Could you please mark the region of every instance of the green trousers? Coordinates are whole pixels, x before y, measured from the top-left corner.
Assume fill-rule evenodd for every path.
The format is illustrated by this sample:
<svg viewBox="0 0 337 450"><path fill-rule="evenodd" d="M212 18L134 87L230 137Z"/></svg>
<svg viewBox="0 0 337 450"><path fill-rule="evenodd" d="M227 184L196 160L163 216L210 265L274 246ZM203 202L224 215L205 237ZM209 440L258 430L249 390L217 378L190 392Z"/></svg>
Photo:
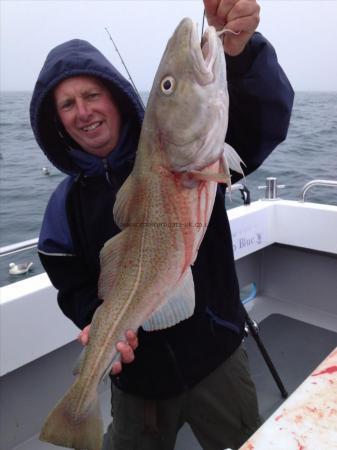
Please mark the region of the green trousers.
<svg viewBox="0 0 337 450"><path fill-rule="evenodd" d="M192 388L177 397L164 400L147 400L122 392L114 387L112 396L113 402L113 421L106 432L103 450L173 450L175 445L177 433L184 423L188 423L201 446L205 450L222 450L227 448L238 449L260 425L255 387L250 376L246 351L241 345L230 358L207 377Z"/></svg>

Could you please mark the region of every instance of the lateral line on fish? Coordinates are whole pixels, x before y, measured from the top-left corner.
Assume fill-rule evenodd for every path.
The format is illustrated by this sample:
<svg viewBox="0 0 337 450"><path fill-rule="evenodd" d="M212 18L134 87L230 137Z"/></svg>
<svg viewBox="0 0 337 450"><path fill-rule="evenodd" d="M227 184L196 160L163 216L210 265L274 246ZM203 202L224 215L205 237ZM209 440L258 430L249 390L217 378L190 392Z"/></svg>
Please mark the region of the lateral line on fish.
<svg viewBox="0 0 337 450"><path fill-rule="evenodd" d="M181 236L184 243L185 255L184 262L181 268L181 272L178 283L180 281L182 276L185 271L190 264L191 259L191 255L193 255L194 247L190 245L190 240L184 233L182 228L181 232ZM184 205L182 208L179 208L179 200L177 203L176 198L172 203L172 207L178 222L182 222L182 223L186 222L185 218L186 212L188 209L187 218L190 218L192 215L188 205L185 204L184 194L182 197L182 201ZM162 185L163 198L170 198L170 195L166 191L166 185ZM173 182L177 183L176 176L172 174L170 175L173 176ZM180 177L178 183L181 183ZM182 210L182 216L180 213Z"/></svg>
<svg viewBox="0 0 337 450"><path fill-rule="evenodd" d="M123 307L116 318L115 324L119 323L120 319L125 313L131 302L138 287L142 271L142 263L144 251L144 247L146 231L146 227L142 228L141 242L139 256L139 261L140 261L136 275L133 289L125 302ZM104 356L104 349L108 347L107 343L108 344L111 339L111 335L115 334L116 325L114 325L107 334L101 349L98 353L95 362L90 371L90 373L95 373L100 365L101 358ZM82 391L83 395L79 397L78 406L74 412L76 416L81 410L81 405L85 402L85 398L88 391L88 385L90 385L91 381L90 377L88 377L84 382Z"/></svg>

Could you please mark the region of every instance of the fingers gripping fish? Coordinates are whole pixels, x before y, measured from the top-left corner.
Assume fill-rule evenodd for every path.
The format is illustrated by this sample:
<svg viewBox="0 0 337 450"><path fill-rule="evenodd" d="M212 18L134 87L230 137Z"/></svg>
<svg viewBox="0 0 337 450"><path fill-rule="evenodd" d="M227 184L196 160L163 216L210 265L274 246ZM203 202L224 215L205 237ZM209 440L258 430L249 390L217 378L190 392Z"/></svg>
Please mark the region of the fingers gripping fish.
<svg viewBox="0 0 337 450"><path fill-rule="evenodd" d="M122 232L105 243L100 255L101 271L99 282L99 296L105 300L94 314L89 342L77 378L64 397L50 414L43 427L40 438L54 444L77 449L98 450L102 447L103 430L97 395L98 384L119 356L116 351L116 343L123 338L127 329L137 330L140 326L149 331L169 327L191 316L194 310L194 285L190 267L195 260L212 211L218 182L230 184L230 168L242 172L239 157L232 148L224 144L228 120L228 98L225 60L221 43L213 26L205 31L200 48L196 27L190 19L184 19L178 26L168 43L154 80L144 119L134 168L118 193L114 209L114 217Z"/></svg>

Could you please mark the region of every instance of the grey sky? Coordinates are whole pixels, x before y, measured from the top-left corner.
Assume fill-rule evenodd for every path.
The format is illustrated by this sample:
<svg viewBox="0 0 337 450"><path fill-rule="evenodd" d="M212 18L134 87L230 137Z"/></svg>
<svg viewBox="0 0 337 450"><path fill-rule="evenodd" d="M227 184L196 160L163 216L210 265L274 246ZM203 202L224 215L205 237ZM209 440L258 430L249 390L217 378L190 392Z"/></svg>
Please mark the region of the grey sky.
<svg viewBox="0 0 337 450"><path fill-rule="evenodd" d="M88 40L99 49L125 74L124 70L104 28L107 27L115 40L139 90L149 90L163 50L169 37L182 17L188 16L198 22L201 29L203 6L202 0L147 0L122 1L112 0L34 0L0 0L1 9L0 18L1 41L0 50L0 90L32 90L41 67L49 50L57 44L76 37ZM336 48L337 36L337 0L320 0L314 1L298 0L261 0L261 21L259 29L272 43L276 49L280 62L296 90L324 90L337 91L337 52Z"/></svg>

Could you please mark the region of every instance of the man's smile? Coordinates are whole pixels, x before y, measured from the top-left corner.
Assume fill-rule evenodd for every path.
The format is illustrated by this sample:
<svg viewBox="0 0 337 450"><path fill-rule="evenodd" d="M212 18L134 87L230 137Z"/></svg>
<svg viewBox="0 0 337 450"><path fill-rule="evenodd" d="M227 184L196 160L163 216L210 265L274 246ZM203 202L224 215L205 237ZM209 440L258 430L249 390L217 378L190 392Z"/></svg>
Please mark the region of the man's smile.
<svg viewBox="0 0 337 450"><path fill-rule="evenodd" d="M99 122L95 122L90 125L83 127L80 129L86 132L93 131L91 130L96 130L103 122L101 121L97 121Z"/></svg>

